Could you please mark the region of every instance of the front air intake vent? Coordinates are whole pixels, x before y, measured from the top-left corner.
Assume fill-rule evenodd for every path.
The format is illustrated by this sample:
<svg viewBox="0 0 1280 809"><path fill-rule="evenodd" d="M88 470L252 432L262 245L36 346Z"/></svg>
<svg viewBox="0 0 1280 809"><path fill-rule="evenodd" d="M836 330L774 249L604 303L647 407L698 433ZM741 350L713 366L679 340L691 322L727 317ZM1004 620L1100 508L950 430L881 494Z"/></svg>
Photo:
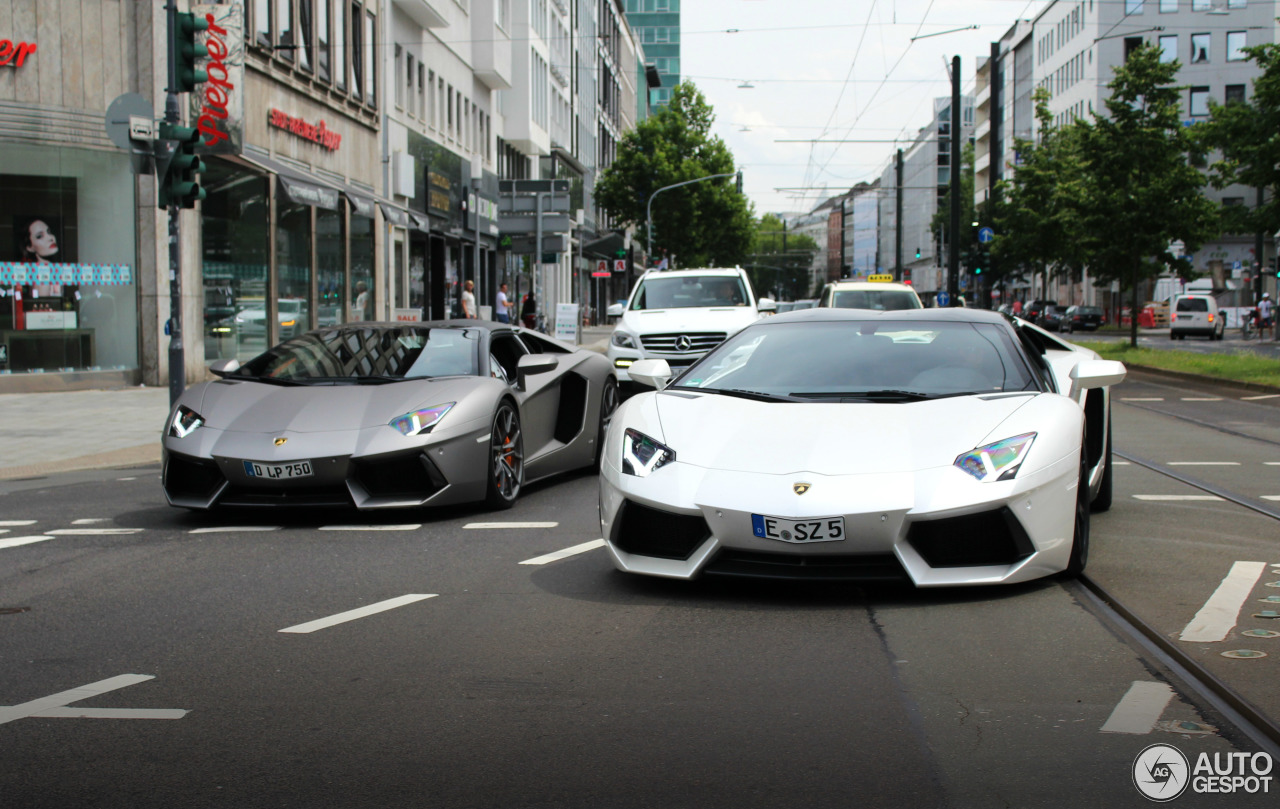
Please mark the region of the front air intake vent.
<svg viewBox="0 0 1280 809"><path fill-rule="evenodd" d="M625 552L638 555L679 560L686 560L711 534L709 526L700 515L692 516L657 510L632 501L626 501L614 522L612 543Z"/></svg>
<svg viewBox="0 0 1280 809"><path fill-rule="evenodd" d="M906 539L932 568L979 566L1011 565L1031 555L1034 548L1026 532L1010 509L1003 508L976 514L912 523Z"/></svg>

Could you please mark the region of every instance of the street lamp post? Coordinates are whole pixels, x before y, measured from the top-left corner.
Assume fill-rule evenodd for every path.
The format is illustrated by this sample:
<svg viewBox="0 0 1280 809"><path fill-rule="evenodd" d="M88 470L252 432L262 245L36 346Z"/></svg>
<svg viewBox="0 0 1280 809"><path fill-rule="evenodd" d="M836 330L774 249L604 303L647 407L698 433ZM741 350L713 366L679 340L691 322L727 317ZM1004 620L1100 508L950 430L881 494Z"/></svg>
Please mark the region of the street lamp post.
<svg viewBox="0 0 1280 809"><path fill-rule="evenodd" d="M709 180L736 176L737 172L731 173L711 175L670 185L660 188L651 193L648 199L646 207L646 255L652 257L652 223L651 208L653 199L661 192L675 188Z"/></svg>

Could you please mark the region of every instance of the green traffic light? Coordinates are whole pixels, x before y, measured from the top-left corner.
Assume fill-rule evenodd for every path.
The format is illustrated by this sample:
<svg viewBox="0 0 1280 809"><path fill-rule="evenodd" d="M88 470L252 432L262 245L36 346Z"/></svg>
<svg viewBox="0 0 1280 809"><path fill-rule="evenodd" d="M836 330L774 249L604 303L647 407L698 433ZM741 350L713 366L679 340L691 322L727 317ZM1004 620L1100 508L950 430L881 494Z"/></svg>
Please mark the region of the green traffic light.
<svg viewBox="0 0 1280 809"><path fill-rule="evenodd" d="M975 268L975 274L977 275L981 275L982 273L982 268L978 267L980 268Z"/></svg>

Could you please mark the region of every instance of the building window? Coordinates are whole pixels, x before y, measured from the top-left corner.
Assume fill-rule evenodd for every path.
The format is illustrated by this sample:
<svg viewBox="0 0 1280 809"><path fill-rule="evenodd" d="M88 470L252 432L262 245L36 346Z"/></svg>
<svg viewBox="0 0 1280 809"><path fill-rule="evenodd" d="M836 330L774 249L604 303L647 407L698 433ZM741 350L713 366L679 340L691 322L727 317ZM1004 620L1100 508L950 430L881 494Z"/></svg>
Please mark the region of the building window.
<svg viewBox="0 0 1280 809"><path fill-rule="evenodd" d="M1223 207L1244 207L1244 197L1224 197L1222 200Z"/></svg>
<svg viewBox="0 0 1280 809"><path fill-rule="evenodd" d="M297 52L299 67L309 72L313 69L312 51L313 43L313 34L315 30L313 15L315 2L323 6L326 0L298 0L298 20L300 32Z"/></svg>
<svg viewBox="0 0 1280 809"><path fill-rule="evenodd" d="M294 27L293 0L276 0L273 20L277 35L275 43L276 47L275 55L292 62L298 45L297 38L298 34Z"/></svg>
<svg viewBox="0 0 1280 809"><path fill-rule="evenodd" d="M1159 13L1176 13L1178 9L1179 0L1160 0L1159 5Z"/></svg>
<svg viewBox="0 0 1280 809"><path fill-rule="evenodd" d="M1210 33L1191 34L1191 63L1204 63L1210 60Z"/></svg>
<svg viewBox="0 0 1280 809"><path fill-rule="evenodd" d="M364 66L363 49L364 45L363 28L363 19L359 5L355 3L351 9L350 25L352 80L352 95L358 99L363 98L364 88Z"/></svg>
<svg viewBox="0 0 1280 809"><path fill-rule="evenodd" d="M417 75L417 68L414 57L410 54L406 54L407 66L405 74L405 82L406 106L410 115L416 117L418 112L415 102L416 101L415 86Z"/></svg>
<svg viewBox="0 0 1280 809"><path fill-rule="evenodd" d="M365 29L366 40L365 53L365 71L367 86L366 104L373 107L377 107L377 83L376 60L377 47L376 28L376 18L373 13L368 13Z"/></svg>
<svg viewBox="0 0 1280 809"><path fill-rule="evenodd" d="M1247 45L1247 33L1244 31L1233 31L1226 34L1226 61L1242 61L1247 59L1247 55L1243 50Z"/></svg>
<svg viewBox="0 0 1280 809"><path fill-rule="evenodd" d="M1125 0L1125 15L1128 16L1142 14L1144 9L1144 0Z"/></svg>
<svg viewBox="0 0 1280 809"><path fill-rule="evenodd" d="M318 0L316 7L317 53L317 72L320 79L327 82L332 81L331 70L331 52L330 45L331 41L329 0Z"/></svg>
<svg viewBox="0 0 1280 809"><path fill-rule="evenodd" d="M1212 5L1211 0L1192 0L1191 6L1193 11L1206 11L1210 10Z"/></svg>
<svg viewBox="0 0 1280 809"><path fill-rule="evenodd" d="M333 56L334 68L333 72L334 82L338 88L345 90L348 86L347 73L347 51L346 47L347 37L345 5L345 0L338 0L336 7L337 12L333 27L333 37L334 43Z"/></svg>
<svg viewBox="0 0 1280 809"><path fill-rule="evenodd" d="M1224 105L1228 105L1234 103L1245 103L1245 84L1234 84L1232 85L1226 85L1224 92Z"/></svg>
<svg viewBox="0 0 1280 809"><path fill-rule="evenodd" d="M404 54L401 45L395 44L395 70L397 75L403 75ZM400 84L397 81L396 86L394 102L397 108L403 109L404 104L404 99Z"/></svg>
<svg viewBox="0 0 1280 809"><path fill-rule="evenodd" d="M497 11L497 26L505 32L509 32L509 28L511 11L511 0L498 0Z"/></svg>
<svg viewBox="0 0 1280 809"><path fill-rule="evenodd" d="M1178 39L1177 35L1163 35L1158 38L1158 43L1160 51L1160 62L1165 63L1175 62L1177 58Z"/></svg>
<svg viewBox="0 0 1280 809"><path fill-rule="evenodd" d="M1209 115L1209 87L1204 86L1190 88L1190 106L1189 110L1192 117L1200 117Z"/></svg>

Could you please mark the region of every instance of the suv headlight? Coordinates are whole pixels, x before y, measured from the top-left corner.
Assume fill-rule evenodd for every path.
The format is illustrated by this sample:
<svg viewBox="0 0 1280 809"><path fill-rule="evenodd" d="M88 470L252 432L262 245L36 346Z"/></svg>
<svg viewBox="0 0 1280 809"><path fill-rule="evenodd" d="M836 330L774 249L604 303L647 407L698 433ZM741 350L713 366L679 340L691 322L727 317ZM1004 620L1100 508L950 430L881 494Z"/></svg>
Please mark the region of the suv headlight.
<svg viewBox="0 0 1280 809"><path fill-rule="evenodd" d="M622 468L622 473L640 477L645 477L665 465L674 461L676 456L675 450L629 427L624 434Z"/></svg>
<svg viewBox="0 0 1280 809"><path fill-rule="evenodd" d="M192 433L204 424L204 418L197 413L184 405L179 405L172 417L169 425L168 434L173 437L184 438Z"/></svg>
<svg viewBox="0 0 1280 809"><path fill-rule="evenodd" d="M1037 434L1033 432L994 442L958 456L954 463L956 467L983 482L994 480L1002 481L1014 478Z"/></svg>
<svg viewBox="0 0 1280 809"><path fill-rule="evenodd" d="M428 433L456 403L452 402L410 412L392 419L388 424L404 435L411 436Z"/></svg>
<svg viewBox="0 0 1280 809"><path fill-rule="evenodd" d="M615 330L611 338L611 344L617 347L632 349L637 349L639 348L634 337L628 333Z"/></svg>

